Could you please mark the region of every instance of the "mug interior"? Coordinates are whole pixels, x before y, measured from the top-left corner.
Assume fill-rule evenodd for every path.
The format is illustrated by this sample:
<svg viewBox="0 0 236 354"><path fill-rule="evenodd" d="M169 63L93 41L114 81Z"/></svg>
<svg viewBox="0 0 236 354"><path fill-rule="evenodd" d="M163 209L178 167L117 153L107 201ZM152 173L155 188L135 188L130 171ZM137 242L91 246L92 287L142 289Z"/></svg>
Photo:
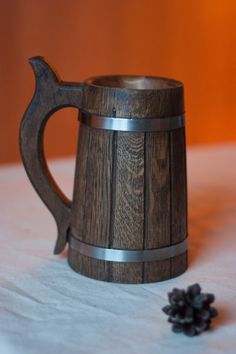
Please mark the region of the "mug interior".
<svg viewBox="0 0 236 354"><path fill-rule="evenodd" d="M182 86L182 83L176 80L167 78L160 77L144 76L120 75L113 76L103 76L91 78L85 81L89 85L116 88L134 89L139 90L155 90L171 88Z"/></svg>

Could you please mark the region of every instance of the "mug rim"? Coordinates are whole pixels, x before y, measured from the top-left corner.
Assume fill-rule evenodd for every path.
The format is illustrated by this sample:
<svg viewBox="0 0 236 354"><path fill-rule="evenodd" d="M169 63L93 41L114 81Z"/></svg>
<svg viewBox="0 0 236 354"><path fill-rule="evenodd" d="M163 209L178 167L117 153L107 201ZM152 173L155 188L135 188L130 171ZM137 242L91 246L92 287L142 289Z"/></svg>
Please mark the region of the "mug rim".
<svg viewBox="0 0 236 354"><path fill-rule="evenodd" d="M129 90L134 91L155 91L170 90L184 87L181 81L171 78L159 76L144 75L116 74L115 75L111 74L112 75L105 75L93 76L88 78L84 80L84 84L94 87L98 88L117 89Z"/></svg>

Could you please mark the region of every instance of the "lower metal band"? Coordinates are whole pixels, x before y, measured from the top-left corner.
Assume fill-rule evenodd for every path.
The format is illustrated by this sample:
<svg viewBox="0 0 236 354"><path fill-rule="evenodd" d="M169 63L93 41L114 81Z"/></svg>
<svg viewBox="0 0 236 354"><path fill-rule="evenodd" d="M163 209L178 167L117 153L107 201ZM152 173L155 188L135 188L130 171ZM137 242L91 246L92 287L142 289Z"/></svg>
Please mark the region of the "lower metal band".
<svg viewBox="0 0 236 354"><path fill-rule="evenodd" d="M93 258L101 260L116 262L145 262L158 261L171 258L184 253L187 249L187 238L183 241L177 244L166 247L155 249L139 250L135 250L113 249L100 247L85 243L71 236L69 243L71 248L78 251L81 254Z"/></svg>
<svg viewBox="0 0 236 354"><path fill-rule="evenodd" d="M160 118L146 118L140 119L124 118L108 117L95 115L91 115L81 112L79 116L79 120L84 124L94 128L107 130L124 131L142 132L161 131L167 131L177 129L185 126L185 122L184 115L180 115L172 117Z"/></svg>

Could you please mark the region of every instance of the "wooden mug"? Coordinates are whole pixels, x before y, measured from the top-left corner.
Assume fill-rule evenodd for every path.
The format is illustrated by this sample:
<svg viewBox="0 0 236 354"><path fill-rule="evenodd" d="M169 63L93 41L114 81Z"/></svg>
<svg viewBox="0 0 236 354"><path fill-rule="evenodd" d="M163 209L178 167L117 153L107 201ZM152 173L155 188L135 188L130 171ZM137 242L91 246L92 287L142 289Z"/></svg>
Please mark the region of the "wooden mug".
<svg viewBox="0 0 236 354"><path fill-rule="evenodd" d="M29 178L35 189L55 218L58 229L58 235L54 253L59 255L68 243L68 262L75 271L92 278L113 282L130 283L139 283L154 282L174 277L184 272L187 267L187 204L186 159L183 86L181 82L171 79L157 77L127 76L106 76L91 78L81 83L68 83L60 81L49 65L40 57L30 59L36 78L36 87L34 96L22 120L20 131L20 146L23 162ZM43 133L46 122L55 111L68 106L79 108L80 125L73 198L72 202L65 197L54 181L47 167L43 151Z"/></svg>

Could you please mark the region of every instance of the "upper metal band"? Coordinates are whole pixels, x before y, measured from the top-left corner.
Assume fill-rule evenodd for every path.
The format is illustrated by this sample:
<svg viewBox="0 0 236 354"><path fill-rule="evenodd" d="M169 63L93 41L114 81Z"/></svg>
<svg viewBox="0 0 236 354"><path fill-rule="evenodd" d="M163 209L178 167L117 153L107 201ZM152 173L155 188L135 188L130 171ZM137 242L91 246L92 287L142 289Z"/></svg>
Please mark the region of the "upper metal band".
<svg viewBox="0 0 236 354"><path fill-rule="evenodd" d="M184 253L187 249L187 238L183 241L177 244L166 247L156 249L140 250L135 250L113 249L105 248L91 245L83 242L75 238L71 235L69 244L71 248L77 250L80 254L97 259L101 260L117 262L145 262L158 261L171 258Z"/></svg>
<svg viewBox="0 0 236 354"><path fill-rule="evenodd" d="M90 115L83 112L80 112L79 119L82 123L94 128L107 130L124 131L142 132L161 131L167 131L177 129L185 126L185 118L183 114L178 116L163 118L147 118L139 119L111 117L94 115Z"/></svg>

